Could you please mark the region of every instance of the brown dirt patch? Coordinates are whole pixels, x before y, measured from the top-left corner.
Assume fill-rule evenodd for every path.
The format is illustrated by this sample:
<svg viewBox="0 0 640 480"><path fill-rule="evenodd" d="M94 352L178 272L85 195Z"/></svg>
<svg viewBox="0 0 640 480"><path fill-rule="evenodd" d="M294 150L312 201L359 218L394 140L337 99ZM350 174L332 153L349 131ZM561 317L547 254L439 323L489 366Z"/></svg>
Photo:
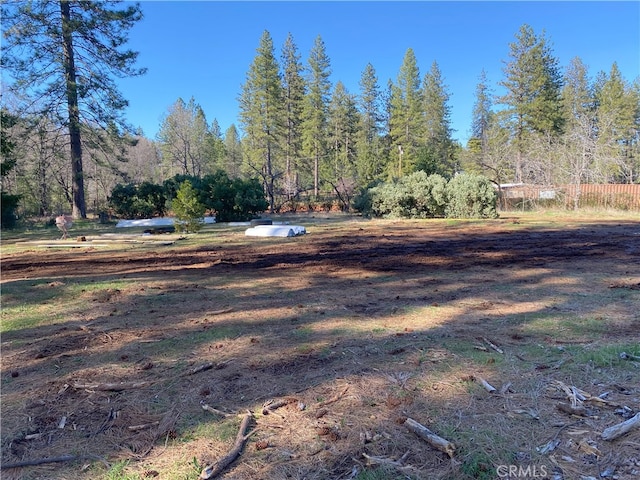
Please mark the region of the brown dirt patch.
<svg viewBox="0 0 640 480"><path fill-rule="evenodd" d="M257 430L224 478L242 479L279 478L336 479L372 468L363 455L403 461L391 467L387 478L495 478L498 465L534 465L563 473L565 479L600 475L610 467L621 480L640 472L640 433L631 433L615 443L600 440L601 430L624 419L621 406L640 411L640 368L615 358L617 345L627 349L640 341L640 223L628 221L565 222L553 225L504 218L497 221L450 224L442 221L407 222L357 221L311 229L308 236L290 239L245 239L240 232L219 233L210 245L177 243L173 246L101 250L89 247L71 251L25 250L2 256L3 303L13 306L50 290L56 294L43 301L64 316L51 324L9 331L2 335L2 464L73 453L77 461L2 471L5 478L44 479L99 478L102 461L130 460L127 471L143 478L158 473L160 478L197 478L197 468L224 456L233 441L240 419L218 417L202 409L201 402L228 412L254 411ZM556 408L568 399L554 385L555 379L602 397L612 403L590 405L589 416L572 418ZM401 424L408 417L416 419L460 447L453 460L418 439ZM262 416L262 404L273 398L290 398L289 404ZM472 379L480 376L498 388L510 384L502 393L490 394ZM543 455L536 448L559 439L554 451ZM122 389L103 390L105 384L120 384ZM505 353L495 352L486 340L500 346ZM107 288L91 288L112 282Z"/></svg>

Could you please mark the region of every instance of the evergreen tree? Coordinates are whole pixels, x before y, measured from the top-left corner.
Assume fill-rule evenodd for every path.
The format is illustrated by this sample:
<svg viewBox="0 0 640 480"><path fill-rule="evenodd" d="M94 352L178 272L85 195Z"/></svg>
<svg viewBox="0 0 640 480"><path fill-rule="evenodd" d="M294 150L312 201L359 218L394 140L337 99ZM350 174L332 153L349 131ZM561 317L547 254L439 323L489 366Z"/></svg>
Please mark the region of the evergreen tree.
<svg viewBox="0 0 640 480"><path fill-rule="evenodd" d="M424 144L424 133L422 119L422 107L419 70L414 52L410 47L406 52L395 84L392 86L390 100L389 123L391 142L391 148L398 160L397 167L395 171L397 176L402 176L404 172L408 172L412 170L418 157L418 151Z"/></svg>
<svg viewBox="0 0 640 480"><path fill-rule="evenodd" d="M609 75L601 75L601 81L596 94L598 109L597 108L598 143L601 148L607 151L616 172L612 172L616 180L631 184L639 174L640 166L636 147L638 143L640 132L640 99L637 89L632 88L622 77L616 63L613 63Z"/></svg>
<svg viewBox="0 0 640 480"><path fill-rule="evenodd" d="M359 84L360 88L360 93L358 100L360 115L360 124L357 147L357 172L360 181L364 186L379 178L383 170L382 153L380 138L382 129L383 115L381 111L381 96L378 81L374 67L369 62L362 73Z"/></svg>
<svg viewBox="0 0 640 480"><path fill-rule="evenodd" d="M289 199L298 193L298 171L300 159L302 155L302 130L305 90L305 83L302 75L303 69L298 52L291 33L286 38L282 53L283 74L282 74L285 117L284 124L284 141L285 171L284 186L285 194Z"/></svg>
<svg viewBox="0 0 640 480"><path fill-rule="evenodd" d="M269 32L264 30L256 55L250 67L240 98L240 119L246 136L245 151L249 166L262 178L266 194L269 200L270 211L275 211L276 179L282 175L283 168L277 161L282 149L283 111L283 95L282 86L278 63L275 57L273 41Z"/></svg>
<svg viewBox="0 0 640 480"><path fill-rule="evenodd" d="M237 179L242 177L242 146L240 136L236 127L233 123L225 132L224 139L224 147L225 154L224 169L231 179Z"/></svg>
<svg viewBox="0 0 640 480"><path fill-rule="evenodd" d="M86 218L83 160L83 124L106 126L113 124L126 127L121 115L128 102L118 92L113 77L141 75L145 70L133 68L138 53L124 49L127 39L127 33L142 16L139 5L135 4L122 9L113 8L116 2L65 0L16 1L3 3L2 12L4 37L1 66L10 70L15 82L12 87L24 101L24 114L46 112L48 116L55 117L68 131L72 177L72 213L74 218Z"/></svg>
<svg viewBox="0 0 640 480"><path fill-rule="evenodd" d="M162 155L166 170L165 177L171 177L177 174L197 176L203 175L206 170L206 166L211 154L210 142L208 138L209 128L202 108L192 97L187 104L180 98L171 106L162 122L157 138Z"/></svg>
<svg viewBox="0 0 640 480"><path fill-rule="evenodd" d="M223 167L225 160L225 146L220 126L216 118L214 118L206 135L206 139L207 143L206 148L206 167L204 171L204 175L213 173L219 170Z"/></svg>
<svg viewBox="0 0 640 480"><path fill-rule="evenodd" d="M453 155L454 153L450 115L450 106L448 105L449 95L446 89L438 64L434 61L430 70L424 77L422 89L423 98L424 146L420 151L416 166L417 170L424 170L427 174L438 173L451 176L455 170Z"/></svg>
<svg viewBox="0 0 640 480"><path fill-rule="evenodd" d="M328 118L328 134L330 158L331 162L326 165L330 167L325 177L333 187L337 194L341 194L337 185L355 185L356 142L358 129L359 117L355 97L348 92L342 82L338 81L335 87L329 107Z"/></svg>
<svg viewBox="0 0 640 480"><path fill-rule="evenodd" d="M498 100L507 106L507 110L512 120L514 141L518 152L515 168L515 182L523 182L523 164L528 142L532 133L539 133L548 136L556 136L561 133L564 121L561 97L562 79L558 66L558 60L553 56L547 41L543 36L539 38L530 26L525 24L520 29L516 37L516 41L510 44L509 61L505 63L504 71L505 79L499 83L508 92Z"/></svg>
<svg viewBox="0 0 640 480"><path fill-rule="evenodd" d="M328 104L331 87L330 76L330 60L326 53L325 45L322 38L317 36L309 55L308 64L307 93L305 97L303 131L303 147L305 154L313 163L313 191L315 198L319 194L321 162L325 160L327 153L327 126Z"/></svg>
<svg viewBox="0 0 640 480"><path fill-rule="evenodd" d="M472 151L472 154L475 158L475 163L481 166L484 161L484 156L487 151L489 138L488 139L489 130L492 118L492 95L485 70L483 69L480 75L479 80L475 92L475 100L472 113L471 137L469 141L469 147Z"/></svg>

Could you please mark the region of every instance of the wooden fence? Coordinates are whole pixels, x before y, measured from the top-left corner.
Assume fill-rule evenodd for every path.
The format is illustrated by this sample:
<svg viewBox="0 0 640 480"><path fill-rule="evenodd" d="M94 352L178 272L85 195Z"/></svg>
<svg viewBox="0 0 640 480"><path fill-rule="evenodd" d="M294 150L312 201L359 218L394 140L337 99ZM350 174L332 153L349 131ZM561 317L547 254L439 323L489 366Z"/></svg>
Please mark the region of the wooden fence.
<svg viewBox="0 0 640 480"><path fill-rule="evenodd" d="M519 184L515 185L502 186L500 190L500 205L503 209L526 208L544 205L549 206L559 206L571 209L577 205L578 208L585 207L608 208L627 210L640 210L640 184L595 184L565 185L549 187Z"/></svg>

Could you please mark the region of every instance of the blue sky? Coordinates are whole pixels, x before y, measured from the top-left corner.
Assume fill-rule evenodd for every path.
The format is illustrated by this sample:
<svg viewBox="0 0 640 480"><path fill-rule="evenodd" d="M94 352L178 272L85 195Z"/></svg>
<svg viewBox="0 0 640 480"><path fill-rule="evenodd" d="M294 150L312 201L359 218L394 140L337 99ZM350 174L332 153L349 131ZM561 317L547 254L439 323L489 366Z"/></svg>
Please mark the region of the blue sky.
<svg viewBox="0 0 640 480"><path fill-rule="evenodd" d="M142 128L147 137L154 138L169 107L180 97L187 101L192 97L201 105L209 122L216 118L223 132L233 123L239 128L237 99L264 30L268 30L273 38L277 57L288 33L292 34L304 65L316 37L321 35L331 62L331 82L342 81L350 93L359 93L358 82L367 63L374 65L381 89L386 89L388 79L395 81L406 50L413 48L422 77L437 61L450 95L451 118L455 138L465 143L469 135L474 94L480 73L484 68L495 94L502 93L498 83L503 78L502 67L508 58L509 46L522 24L530 24L537 34L545 33L562 68L578 55L588 67L592 77L602 70L608 73L614 61L630 83L640 75L640 2L418 2L357 1L283 2L141 1L141 7L146 17L131 30L129 47L140 52L138 65L149 68L146 76L119 80L121 91L131 104L126 114L129 123Z"/></svg>

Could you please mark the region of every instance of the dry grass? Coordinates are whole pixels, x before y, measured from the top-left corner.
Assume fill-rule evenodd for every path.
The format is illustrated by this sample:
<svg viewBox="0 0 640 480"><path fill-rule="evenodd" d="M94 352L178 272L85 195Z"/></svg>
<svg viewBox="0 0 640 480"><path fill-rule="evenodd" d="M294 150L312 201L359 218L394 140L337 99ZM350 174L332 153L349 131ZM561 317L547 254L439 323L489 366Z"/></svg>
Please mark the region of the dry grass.
<svg viewBox="0 0 640 480"><path fill-rule="evenodd" d="M640 356L640 289L640 225L628 218L574 218L527 214L485 222L359 220L346 217L304 218L309 235L292 239L247 239L241 229L216 226L171 245L126 244L53 251L15 242L3 257L2 414L2 463L73 454L77 460L1 471L4 479L80 479L197 478L201 468L227 454L240 424L239 416L218 416L202 409L201 402L228 413L253 412L252 433L239 459L222 476L229 479L337 479L341 478L494 479L500 465L542 469L569 479L615 473L620 479L637 477L640 467L640 431L608 443L598 436L607 427L640 410L640 362L619 359L622 351ZM457 445L453 459L419 439L402 424L409 416ZM611 402L583 401L584 416L571 416L557 407L570 402L558 381ZM265 401L288 398L286 405L263 414ZM477 381L480 376L499 390L491 394ZM99 388L126 381L120 392Z"/></svg>

